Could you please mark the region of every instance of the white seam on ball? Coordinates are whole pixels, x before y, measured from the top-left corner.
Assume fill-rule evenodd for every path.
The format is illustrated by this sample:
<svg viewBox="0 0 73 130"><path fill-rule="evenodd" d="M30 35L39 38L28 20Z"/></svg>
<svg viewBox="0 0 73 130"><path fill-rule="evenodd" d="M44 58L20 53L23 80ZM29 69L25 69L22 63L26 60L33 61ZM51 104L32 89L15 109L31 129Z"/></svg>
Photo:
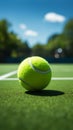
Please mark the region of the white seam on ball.
<svg viewBox="0 0 73 130"><path fill-rule="evenodd" d="M25 85L32 87L31 85L21 78L18 79L25 83Z"/></svg>
<svg viewBox="0 0 73 130"><path fill-rule="evenodd" d="M28 62L29 64L33 70L37 72L42 74L46 74L50 72L51 71L50 68L46 71L42 71L37 68L34 66L33 65L30 58L29 57Z"/></svg>

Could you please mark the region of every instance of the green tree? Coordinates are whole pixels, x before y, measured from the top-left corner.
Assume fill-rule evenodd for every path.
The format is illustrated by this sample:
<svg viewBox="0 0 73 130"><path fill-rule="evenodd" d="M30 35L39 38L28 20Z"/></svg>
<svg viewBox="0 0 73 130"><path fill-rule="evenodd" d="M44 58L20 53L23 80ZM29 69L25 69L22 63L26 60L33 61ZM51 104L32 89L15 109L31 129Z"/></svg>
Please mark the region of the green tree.
<svg viewBox="0 0 73 130"><path fill-rule="evenodd" d="M9 39L8 30L9 26L10 28L10 23L6 20L1 20L0 23L0 59L2 60L7 56L9 55L9 50L6 49Z"/></svg>
<svg viewBox="0 0 73 130"><path fill-rule="evenodd" d="M50 57L50 50L47 45L47 44L42 45L41 43L38 43L32 47L32 55L35 55L40 56L46 58L46 57Z"/></svg>
<svg viewBox="0 0 73 130"><path fill-rule="evenodd" d="M50 52L50 56L53 57L59 57L57 58L62 57L73 57L73 49L72 51L73 45L73 20L69 20L64 27L64 29L62 33L58 35L56 34L52 35L49 39L47 43L47 48L48 48Z"/></svg>
<svg viewBox="0 0 73 130"><path fill-rule="evenodd" d="M63 31L63 35L64 35L66 39L67 45L65 49L65 54L66 52L67 57L73 57L73 19L72 19L68 21L65 26Z"/></svg>
<svg viewBox="0 0 73 130"><path fill-rule="evenodd" d="M29 47L27 42L26 41L24 42L19 43L16 51L17 52L17 56L20 57L25 57L25 58L30 56L31 54L31 48Z"/></svg>
<svg viewBox="0 0 73 130"><path fill-rule="evenodd" d="M0 23L0 62L4 62L5 60L6 59L10 57L26 57L30 55L31 53L31 49L29 47L27 42L24 42L19 38L18 37L14 32L10 32L9 29L10 25L11 25L8 21L4 20L1 20Z"/></svg>
<svg viewBox="0 0 73 130"><path fill-rule="evenodd" d="M53 57L57 57L55 58L59 57L57 58L61 57L65 57L65 53L64 50L67 44L65 37L63 34L59 34L57 37L48 42L48 47L50 51L50 55ZM59 51L60 50L62 51Z"/></svg>

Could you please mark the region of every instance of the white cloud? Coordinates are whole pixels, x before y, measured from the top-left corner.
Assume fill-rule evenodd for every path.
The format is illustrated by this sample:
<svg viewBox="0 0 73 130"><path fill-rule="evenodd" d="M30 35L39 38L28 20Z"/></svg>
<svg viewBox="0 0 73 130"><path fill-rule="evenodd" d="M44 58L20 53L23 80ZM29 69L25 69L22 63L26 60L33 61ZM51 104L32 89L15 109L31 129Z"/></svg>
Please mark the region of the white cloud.
<svg viewBox="0 0 73 130"><path fill-rule="evenodd" d="M51 22L64 22L66 18L64 18L66 17L59 14L52 12L48 13L44 16L44 18L45 20Z"/></svg>
<svg viewBox="0 0 73 130"><path fill-rule="evenodd" d="M27 28L25 24L21 24L19 25L20 29L22 29L23 30Z"/></svg>
<svg viewBox="0 0 73 130"><path fill-rule="evenodd" d="M38 36L38 33L32 30L25 30L27 31L23 34L26 36L31 36L35 37Z"/></svg>

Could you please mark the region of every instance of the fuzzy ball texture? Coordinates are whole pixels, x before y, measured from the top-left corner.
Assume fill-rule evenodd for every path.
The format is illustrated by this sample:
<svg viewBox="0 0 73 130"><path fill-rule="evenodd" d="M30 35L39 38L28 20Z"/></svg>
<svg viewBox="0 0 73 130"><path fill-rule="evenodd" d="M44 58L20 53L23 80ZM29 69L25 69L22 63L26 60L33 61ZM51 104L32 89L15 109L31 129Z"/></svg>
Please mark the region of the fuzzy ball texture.
<svg viewBox="0 0 73 130"><path fill-rule="evenodd" d="M52 73L51 74L51 69L49 64L44 58L36 56L31 56L33 57L29 57L23 60L20 64L18 68L18 72L17 75L19 79L19 81L24 88L28 90L33 91L40 90L46 87L50 82Z"/></svg>

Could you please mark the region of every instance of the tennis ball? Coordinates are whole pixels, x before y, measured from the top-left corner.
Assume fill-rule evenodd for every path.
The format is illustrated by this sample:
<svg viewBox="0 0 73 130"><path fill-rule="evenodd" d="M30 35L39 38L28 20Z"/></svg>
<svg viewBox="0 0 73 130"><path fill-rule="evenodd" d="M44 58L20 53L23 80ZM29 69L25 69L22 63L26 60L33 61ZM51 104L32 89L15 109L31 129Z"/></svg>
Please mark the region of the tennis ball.
<svg viewBox="0 0 73 130"><path fill-rule="evenodd" d="M51 77L51 69L49 64L44 58L36 56L31 56L33 57L29 57L23 60L20 64L18 68L18 72L17 75L19 79L19 81L24 88L28 90L33 91L40 90L44 88L50 83Z"/></svg>

